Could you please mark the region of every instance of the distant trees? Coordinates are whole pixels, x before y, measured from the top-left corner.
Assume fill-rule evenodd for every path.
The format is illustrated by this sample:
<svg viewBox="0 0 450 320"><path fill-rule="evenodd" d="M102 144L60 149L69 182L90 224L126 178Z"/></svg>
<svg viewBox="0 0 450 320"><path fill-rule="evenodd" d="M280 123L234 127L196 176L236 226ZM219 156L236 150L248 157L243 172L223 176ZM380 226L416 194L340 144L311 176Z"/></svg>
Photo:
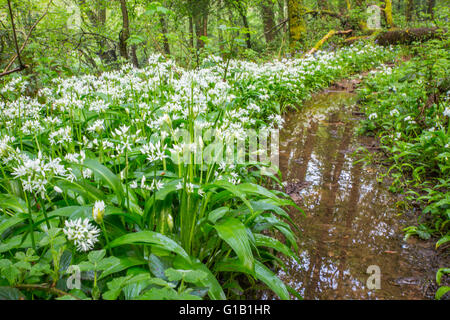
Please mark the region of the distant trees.
<svg viewBox="0 0 450 320"><path fill-rule="evenodd" d="M436 7L441 6L445 0L390 0L378 1L352 0L161 0L67 0L55 2L48 0L21 1L17 0L0 0L0 57L4 63L0 65L3 71L20 67L18 58L11 60L10 56L17 55L12 34L11 20L7 4L11 3L16 20L18 45L36 42L38 51L20 47L24 60L34 59L49 64L57 56L61 67L66 61L68 56L77 61L76 66L100 71L127 61L138 67L154 50L181 59L187 59L189 64L197 64L201 54L210 52L216 54L228 50L225 42L232 40L239 45L232 45L234 51L253 54L251 50L269 52L277 47L283 50L300 51L305 52L324 43L337 35L360 39L371 37L374 31L367 26L367 5L380 5L384 29L402 28L406 19L408 27L413 19L428 15L429 19L434 19ZM48 15L35 29L30 37L26 37L31 26L48 5L51 9ZM79 23L71 23L72 13L64 6L70 3L80 18ZM421 23L422 19L416 19L415 27ZM401 14L405 18L395 21ZM414 34L430 34L426 31Z"/></svg>

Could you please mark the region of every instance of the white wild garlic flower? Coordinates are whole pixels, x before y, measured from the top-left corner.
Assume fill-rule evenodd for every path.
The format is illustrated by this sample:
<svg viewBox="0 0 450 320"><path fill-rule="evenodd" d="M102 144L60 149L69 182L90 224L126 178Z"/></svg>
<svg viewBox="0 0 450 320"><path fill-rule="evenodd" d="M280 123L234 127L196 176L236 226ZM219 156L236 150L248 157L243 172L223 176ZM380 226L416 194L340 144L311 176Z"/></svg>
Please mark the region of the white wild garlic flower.
<svg viewBox="0 0 450 320"><path fill-rule="evenodd" d="M86 252L94 248L95 243L98 242L98 238L100 231L97 227L91 225L88 218L83 219L79 218L75 220L65 220L65 226L63 230L69 241L73 241L78 251Z"/></svg>

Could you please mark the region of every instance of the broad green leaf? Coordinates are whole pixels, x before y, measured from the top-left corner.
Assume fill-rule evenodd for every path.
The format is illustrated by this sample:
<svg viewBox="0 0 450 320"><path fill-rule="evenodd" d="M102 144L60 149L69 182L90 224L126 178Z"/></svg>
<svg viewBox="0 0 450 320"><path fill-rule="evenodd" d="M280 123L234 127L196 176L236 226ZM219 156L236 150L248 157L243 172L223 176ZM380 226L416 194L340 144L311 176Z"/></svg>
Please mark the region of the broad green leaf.
<svg viewBox="0 0 450 320"><path fill-rule="evenodd" d="M221 207L211 211L208 215L208 219L210 222L214 223L219 219L223 217L226 213L230 212L230 208L228 207Z"/></svg>
<svg viewBox="0 0 450 320"><path fill-rule="evenodd" d="M445 235L436 242L436 250L439 247L443 244L448 243L446 242L450 242L450 235Z"/></svg>
<svg viewBox="0 0 450 320"><path fill-rule="evenodd" d="M254 272L254 260L250 245L249 238L245 227L240 220L233 218L229 217L225 217L218 221L214 226L218 233L219 237L223 239L234 251L236 253L244 268L246 268L248 273L253 274Z"/></svg>
<svg viewBox="0 0 450 320"><path fill-rule="evenodd" d="M195 283L206 278L207 274L200 270L185 270L169 268L165 272L166 275L169 281L179 281L183 280L190 283Z"/></svg>
<svg viewBox="0 0 450 320"><path fill-rule="evenodd" d="M159 233L151 231L139 231L141 232L131 233L127 234L113 240L109 245L111 248L123 245L132 244L144 244L155 245L171 251L178 254L190 262L189 256L181 246L173 240Z"/></svg>
<svg viewBox="0 0 450 320"><path fill-rule="evenodd" d="M9 217L5 217L2 221L0 225L0 236L8 229L15 226L20 223L26 220L27 218L16 215L15 216Z"/></svg>
<svg viewBox="0 0 450 320"><path fill-rule="evenodd" d="M260 246L272 248L282 253L287 257L292 257L299 261L299 259L297 255L284 244L278 240L272 237L267 236L260 234L255 234L254 236L255 238L256 246Z"/></svg>
<svg viewBox="0 0 450 320"><path fill-rule="evenodd" d="M100 280L114 273L120 272L134 266L146 264L147 263L145 260L137 258L138 257L120 257L122 258L117 258L118 260L117 264L113 265L112 265L104 270L99 278L99 280Z"/></svg>
<svg viewBox="0 0 450 320"><path fill-rule="evenodd" d="M254 276L259 280L263 282L272 290L283 300L289 300L290 298L289 293L284 283L269 269L263 264L257 260L255 260L255 269ZM227 259L216 264L216 271L241 272L248 273L241 263L236 259Z"/></svg>
<svg viewBox="0 0 450 320"><path fill-rule="evenodd" d="M222 188L230 192L234 195L240 198L248 208L253 212L253 208L252 208L250 203L247 199L245 193L241 192L235 185L227 181L223 180L218 180L220 181L216 181L212 184L204 186L205 191L211 188L216 187Z"/></svg>
<svg viewBox="0 0 450 320"><path fill-rule="evenodd" d="M17 288L7 287L2 287L4 286L0 287L0 300L23 300L26 298L25 297Z"/></svg>
<svg viewBox="0 0 450 320"><path fill-rule="evenodd" d="M186 269L199 270L203 271L206 275L206 279L202 279L197 283L195 283L196 286L201 287L209 287L208 295L210 299L215 300L225 300L226 298L225 294L221 286L213 273L202 263L197 259L191 263L189 263L182 259L174 259L174 267L182 269Z"/></svg>
<svg viewBox="0 0 450 320"><path fill-rule="evenodd" d="M436 282L439 286L441 283L441 279L444 274L449 274L450 272L450 268L442 268L438 269L438 270L436 274Z"/></svg>
<svg viewBox="0 0 450 320"><path fill-rule="evenodd" d="M86 159L84 162L84 166L85 166L92 170L97 177L106 184L110 187L117 196L120 204L122 204L124 199L124 192L123 187L120 180L113 172L96 160L92 159Z"/></svg>
<svg viewBox="0 0 450 320"><path fill-rule="evenodd" d="M104 258L106 254L106 250L103 249L101 250L90 251L88 255L88 260L92 263L98 263Z"/></svg>
<svg viewBox="0 0 450 320"><path fill-rule="evenodd" d="M435 299L438 300L439 300L448 292L450 292L450 286L444 286L440 287L437 291L435 295Z"/></svg>
<svg viewBox="0 0 450 320"><path fill-rule="evenodd" d="M0 194L0 208L9 209L14 211L17 213L24 213L28 212L27 206L25 201L19 197L15 196L16 195L4 194Z"/></svg>
<svg viewBox="0 0 450 320"><path fill-rule="evenodd" d="M283 282L269 269L265 265L258 261L255 261L255 269L256 277L263 282L272 290L283 300L290 300L289 292Z"/></svg>

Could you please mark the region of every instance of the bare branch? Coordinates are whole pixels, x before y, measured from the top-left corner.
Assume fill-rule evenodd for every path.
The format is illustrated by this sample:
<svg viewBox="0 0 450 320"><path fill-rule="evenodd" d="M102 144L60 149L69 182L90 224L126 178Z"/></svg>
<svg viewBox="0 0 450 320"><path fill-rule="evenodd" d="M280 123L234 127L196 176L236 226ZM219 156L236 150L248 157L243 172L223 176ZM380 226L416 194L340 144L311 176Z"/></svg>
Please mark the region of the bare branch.
<svg viewBox="0 0 450 320"><path fill-rule="evenodd" d="M15 31L12 32L14 32L14 36L16 44L16 55L13 56L8 64L5 69L3 73L7 72L17 58L19 58L19 63L22 67L22 63L20 58L20 54L23 50L27 44L32 32L40 21L47 15L49 8L53 1L54 0L51 0L47 6L47 7L43 15L33 24L28 33L23 44L22 45L20 49L18 49L17 40L16 41ZM13 30L14 30L14 24L13 26ZM8 4L9 4L9 0L8 0ZM12 18L12 14L11 12L11 16Z"/></svg>

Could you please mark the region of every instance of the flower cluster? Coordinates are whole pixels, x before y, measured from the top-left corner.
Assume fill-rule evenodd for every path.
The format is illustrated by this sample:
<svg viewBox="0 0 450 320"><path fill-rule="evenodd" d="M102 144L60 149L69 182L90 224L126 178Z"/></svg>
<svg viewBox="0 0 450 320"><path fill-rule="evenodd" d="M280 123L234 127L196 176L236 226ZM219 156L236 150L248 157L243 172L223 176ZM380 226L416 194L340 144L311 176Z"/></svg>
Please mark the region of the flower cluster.
<svg viewBox="0 0 450 320"><path fill-rule="evenodd" d="M94 246L97 241L98 243L98 238L100 231L97 227L91 225L88 218L83 219L79 218L75 220L65 220L65 226L63 230L69 241L73 241L75 245L79 251L87 251L91 250Z"/></svg>

